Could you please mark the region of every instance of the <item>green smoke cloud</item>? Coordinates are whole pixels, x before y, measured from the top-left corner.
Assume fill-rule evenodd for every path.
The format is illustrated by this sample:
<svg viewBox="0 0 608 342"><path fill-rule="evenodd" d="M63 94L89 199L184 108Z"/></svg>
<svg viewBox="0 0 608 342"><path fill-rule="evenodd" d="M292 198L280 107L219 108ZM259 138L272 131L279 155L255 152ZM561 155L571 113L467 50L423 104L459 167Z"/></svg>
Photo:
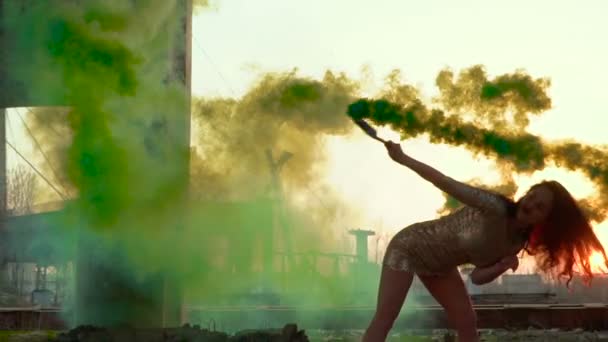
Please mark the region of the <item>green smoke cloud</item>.
<svg viewBox="0 0 608 342"><path fill-rule="evenodd" d="M156 212L152 215L141 210L138 224L129 227L111 226L109 232L122 234L117 243L120 247L111 246L104 247L113 252L118 271L127 272L120 259L125 256L134 261L134 267L152 272L164 264L176 263L172 268L163 272L176 273L191 302L218 303L225 301L236 303L248 300L229 297L235 293L246 293L261 285L277 290L286 289L290 292L282 298L287 303L337 303L351 300L350 287L341 286L344 276L332 274L336 267L344 268L350 259L330 255L314 257L314 251L351 253L351 237L333 228L339 218L356 217L320 179L324 162L323 138L329 135L344 135L354 130L350 120L342 115L343 108L355 98L359 83L341 74L329 72L320 80L299 76L296 71L262 75L256 84L241 98L195 99L193 107L193 124L196 128L195 147L191 152L189 191L190 201L183 212L188 217L179 237L164 231L156 231L160 214ZM63 120L74 114L64 109L36 108L28 115L28 123L39 140L47 143L54 162L63 163L61 170L68 172L72 159L65 156L74 142L73 134L77 132ZM285 164L278 177L285 195L284 199L274 197L268 150L276 163L284 150L293 155ZM287 285L284 274L263 271L284 269L286 261L292 262ZM292 261L275 253L288 251L298 253ZM151 238L160 240L159 244L136 238L142 233ZM125 212L136 213L127 202L120 205ZM49 125L44 119L53 113L58 115ZM322 272L316 278L310 274L315 266ZM165 244L181 246L178 250L165 248ZM370 288L375 286L375 277L368 277ZM130 157L139 158L140 151L132 151Z"/></svg>
<svg viewBox="0 0 608 342"><path fill-rule="evenodd" d="M75 199L58 222L76 229L74 235L89 249L80 249L88 261L99 259L95 274L80 285L94 289L100 279L105 280L118 298L141 297L154 301L145 279L161 274L169 277L190 300L221 301L236 292L246 292L261 284L275 288L286 286L284 276L255 273L260 270L281 269L283 260L273 255L276 251L306 253L321 250L334 242L329 221L345 209L317 178L323 163L323 135L349 133L353 126L341 113L346 105L355 98L357 83L340 74L329 73L320 81L296 76L295 72L267 74L241 99L203 99L195 101L194 115L201 131L196 150L189 151L179 138L184 137L185 88L166 75L173 66L167 63L166 49L168 32L176 32L178 24L166 17L177 9L163 2L158 15L150 12L157 3L134 8L120 2L96 2L85 8L54 9L51 18L35 37L42 37L43 43L32 47L39 59L61 71L49 76L48 84L59 83L65 89L49 95L36 82L31 90L45 95L55 103L70 104L70 108L36 108L28 116L28 123L44 146ZM312 254L298 254L290 267L289 290L296 302L315 300L338 301L348 296L337 277L327 275L334 267L333 256L318 260L324 273L315 279L316 289L311 291ZM104 324L138 320L136 307L142 303L119 303L91 302L92 312L87 319ZM266 150L276 160L284 149L293 154L279 176L289 199L284 202L268 196L271 178ZM76 254L66 238L62 251L72 257ZM296 192L310 200L291 203L290 196ZM189 178L184 166L189 154L192 159ZM141 18L131 23L131 12L141 13ZM41 8L30 20L48 10ZM186 203L185 189L191 194ZM23 74L32 72L24 67Z"/></svg>
<svg viewBox="0 0 608 342"><path fill-rule="evenodd" d="M148 301L145 305L158 306L159 296L148 293L150 280L159 273L174 278L169 282L176 283L182 279L176 277L191 266L192 249L169 260L165 242L170 241L178 245L185 239L180 235L188 178L188 94L169 52L178 51L186 44L179 34L185 13L184 2L148 1L129 2L117 1L90 1L85 4L66 2L51 5L39 2L25 8L13 3L5 4L5 23L10 29L14 55L28 56L23 63L12 58L11 78L16 79L32 79L28 92L37 103L69 105L70 110L41 110L30 115L46 123L33 126L35 131L65 130L66 126L58 124L59 120L66 120L69 135L50 138L52 133L44 134L40 138L58 143L50 148L58 162L62 180L72 189L75 199L54 222L57 226L69 228L67 234L79 240L78 256L73 247L74 239L66 239L57 244L60 254L98 265L92 268L80 267L79 272L90 270L86 281L79 281L80 290L89 293L96 291L96 279L102 279L115 288L124 288L123 303L92 299L79 319L104 324L123 321L144 321L148 318L136 317L136 306ZM129 296L129 288L142 296ZM57 115L47 121L44 115Z"/></svg>

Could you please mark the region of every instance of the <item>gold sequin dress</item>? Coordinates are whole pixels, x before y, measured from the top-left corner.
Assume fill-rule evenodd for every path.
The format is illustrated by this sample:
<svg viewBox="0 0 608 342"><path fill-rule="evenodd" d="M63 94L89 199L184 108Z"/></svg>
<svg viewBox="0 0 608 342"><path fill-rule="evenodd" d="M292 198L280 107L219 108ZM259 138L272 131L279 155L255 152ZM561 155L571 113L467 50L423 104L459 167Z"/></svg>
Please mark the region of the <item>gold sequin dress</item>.
<svg viewBox="0 0 608 342"><path fill-rule="evenodd" d="M524 246L526 239L522 234L516 234L508 228L508 202L503 198L493 193L461 183L453 181L453 193L459 194L457 198L466 206L450 214L434 220L417 223L403 229L394 236L388 245L383 264L394 270L411 272L421 275L441 275L460 265L469 263L481 267L490 265L495 263L505 256L514 254L521 250Z"/></svg>

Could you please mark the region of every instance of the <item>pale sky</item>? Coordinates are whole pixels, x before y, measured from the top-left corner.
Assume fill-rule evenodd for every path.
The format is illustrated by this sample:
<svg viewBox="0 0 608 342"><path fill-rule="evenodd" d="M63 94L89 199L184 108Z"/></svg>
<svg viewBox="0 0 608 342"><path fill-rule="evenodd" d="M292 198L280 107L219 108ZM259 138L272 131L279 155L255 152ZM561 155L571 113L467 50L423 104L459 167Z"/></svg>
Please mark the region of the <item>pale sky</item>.
<svg viewBox="0 0 608 342"><path fill-rule="evenodd" d="M534 77L549 77L552 81L550 92L554 108L532 122L530 131L549 139L574 138L586 143L605 144L608 140L604 132L603 118L606 114L604 81L608 79L608 47L606 43L608 2L599 0L571 1L471 1L432 0L418 1L390 0L307 0L219 0L217 9L201 11L193 19L192 70L192 89L195 96L240 96L247 90L261 71L285 71L297 67L302 76L319 77L328 69L359 77L362 67L369 66L379 81L392 69L401 68L407 81L420 86L429 95L433 95L435 75L445 67L458 71L476 64L484 64L490 75L510 73L521 67ZM326 179L341 195L347 204L359 209L363 219L355 222L344 222L345 228L384 229L392 234L407 225L420 220L434 218L443 201L440 192L403 167L391 162L380 144L358 133L354 137L328 139L330 158ZM421 141L403 143L405 151L457 179L466 180L477 177L493 183L497 179L491 162L475 160L465 151ZM556 178L569 187L576 196L587 196L593 189L581 176L565 171L542 172L531 179L523 178L518 182L522 189L543 178ZM13 130L19 123L19 118L10 113ZM9 149L9 163L14 164L16 158ZM384 137L397 138L393 133L383 131ZM21 148L32 153L29 145Z"/></svg>
<svg viewBox="0 0 608 342"><path fill-rule="evenodd" d="M549 77L552 81L549 93L553 101L553 109L533 121L530 131L549 139L574 138L585 143L604 144L608 142L601 119L606 115L604 82L608 79L608 47L606 43L608 1L486 1L320 0L298 1L272 0L220 0L217 9L199 13L193 21L193 93L202 96L238 96L248 89L259 71L284 71L297 67L303 76L321 76L326 69L345 72L357 78L363 65L370 66L376 76L381 79L392 69L401 68L407 81L420 86L430 96L434 91L434 78L441 69L448 67L456 71L477 64L485 65L490 75L510 73L521 67L534 77ZM327 178L349 203L363 212L365 220L355 223L364 228L382 228L393 233L413 222L434 217L443 200L440 192L403 167L389 161L382 145L358 133L355 137L330 139L329 148L331 157ZM425 141L403 143L405 151L460 181L478 177L491 182L497 179L491 162L475 160L468 153L450 147L434 146ZM545 178L556 178L572 190L575 196L583 197L591 193L593 187L581 176L570 172L553 170L518 180L521 189ZM385 137L396 137L385 131Z"/></svg>

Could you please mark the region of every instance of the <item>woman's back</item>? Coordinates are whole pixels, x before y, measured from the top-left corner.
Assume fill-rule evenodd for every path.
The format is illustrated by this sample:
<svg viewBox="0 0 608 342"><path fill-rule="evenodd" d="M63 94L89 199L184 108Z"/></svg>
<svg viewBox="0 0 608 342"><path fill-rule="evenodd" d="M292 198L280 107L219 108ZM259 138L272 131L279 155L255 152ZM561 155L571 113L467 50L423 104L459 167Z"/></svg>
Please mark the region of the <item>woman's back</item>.
<svg viewBox="0 0 608 342"><path fill-rule="evenodd" d="M507 254L516 252L522 248L525 242L525 238L512 233L508 226L508 217L507 202L499 196L482 190L472 188L468 191L477 192L471 196L481 196L488 202L486 207L482 208L466 206L450 214L433 220L417 223L403 229L392 239L387 249L385 260L385 264L395 270L405 270L425 275L441 274L457 266L467 263L471 263L477 266L484 266L494 263Z"/></svg>

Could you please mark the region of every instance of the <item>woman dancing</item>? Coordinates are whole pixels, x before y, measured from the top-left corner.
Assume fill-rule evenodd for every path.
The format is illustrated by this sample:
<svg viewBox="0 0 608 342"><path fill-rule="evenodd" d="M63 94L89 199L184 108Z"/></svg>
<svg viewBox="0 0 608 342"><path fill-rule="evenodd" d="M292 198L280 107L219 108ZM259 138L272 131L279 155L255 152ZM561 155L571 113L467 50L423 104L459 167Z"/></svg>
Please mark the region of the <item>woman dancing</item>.
<svg viewBox="0 0 608 342"><path fill-rule="evenodd" d="M400 311L416 274L431 294L444 309L451 325L458 333L459 341L472 342L478 341L476 317L457 266L468 263L476 266L470 276L473 283L478 285L490 282L509 269L516 270L519 264L517 254L523 249L529 254L535 256L540 271L566 278L569 284L575 270L581 272L586 281L591 281L592 275L589 259L594 252L600 252L608 263L603 247L595 235L588 221L568 191L556 181L545 181L535 185L516 203L504 196L458 182L435 169L405 154L399 144L388 141L385 145L391 158L398 163L406 166L437 187L465 205L462 209L438 219L414 224L402 230L393 237L388 246L383 263L376 312L363 337L364 342L384 342Z"/></svg>

